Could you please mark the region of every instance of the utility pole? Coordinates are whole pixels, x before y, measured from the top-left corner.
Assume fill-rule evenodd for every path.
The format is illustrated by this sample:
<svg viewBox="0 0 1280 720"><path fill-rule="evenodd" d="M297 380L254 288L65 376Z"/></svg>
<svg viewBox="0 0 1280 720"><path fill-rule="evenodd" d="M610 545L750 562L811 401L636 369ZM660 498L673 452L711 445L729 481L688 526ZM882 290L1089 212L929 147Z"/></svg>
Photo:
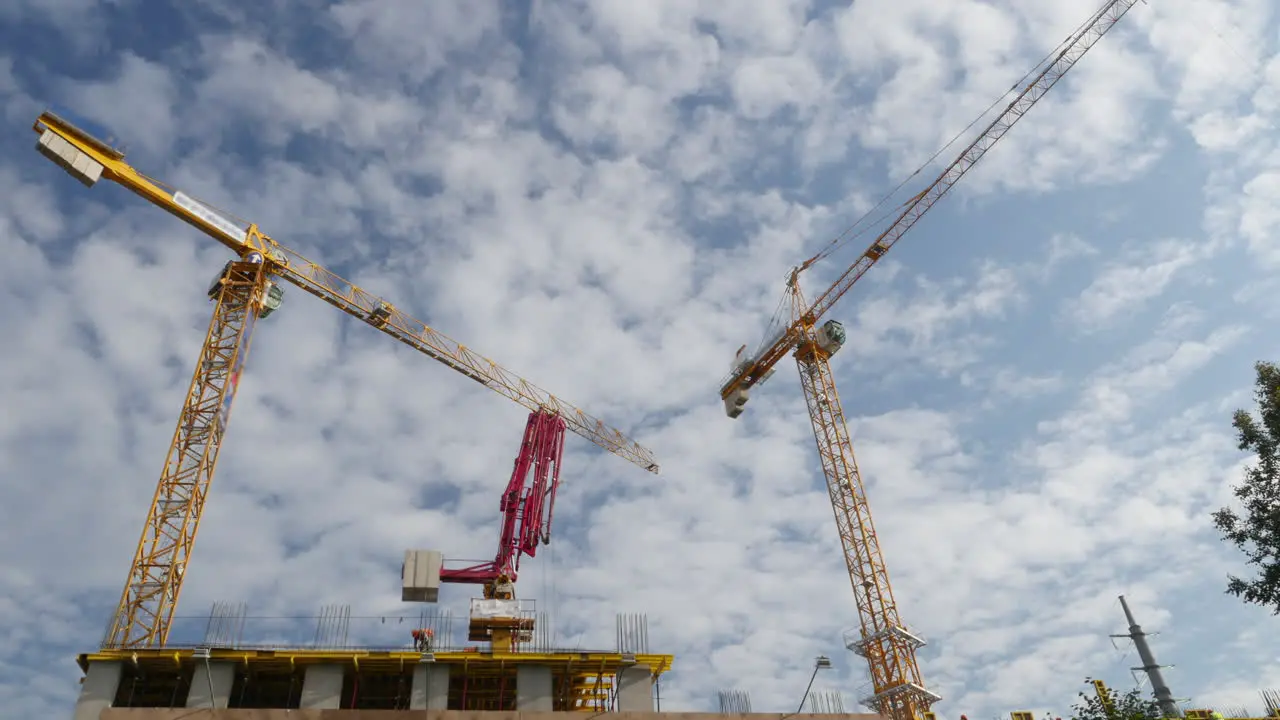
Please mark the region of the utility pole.
<svg viewBox="0 0 1280 720"><path fill-rule="evenodd" d="M1138 624L1123 595L1119 599L1129 625L1129 633L1124 635L1112 635L1113 638L1127 638L1132 641L1143 665L1132 670L1141 670L1147 673L1157 703L1164 718L1181 718L1181 712L1160 672L1162 666L1158 665L1146 639L1147 635Z"/></svg>

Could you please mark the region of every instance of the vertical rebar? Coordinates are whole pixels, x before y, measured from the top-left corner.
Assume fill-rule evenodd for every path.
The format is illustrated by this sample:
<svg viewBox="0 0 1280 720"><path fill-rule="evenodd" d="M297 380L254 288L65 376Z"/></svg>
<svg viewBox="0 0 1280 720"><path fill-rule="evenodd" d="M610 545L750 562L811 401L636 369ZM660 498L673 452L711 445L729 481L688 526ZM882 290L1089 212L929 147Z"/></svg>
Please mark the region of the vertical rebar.
<svg viewBox="0 0 1280 720"><path fill-rule="evenodd" d="M645 654L649 652L648 637L647 614L631 613L619 613L616 617L616 644L617 652L622 653Z"/></svg>
<svg viewBox="0 0 1280 720"><path fill-rule="evenodd" d="M551 650L551 632L549 614L545 612L539 612L535 622L535 636L533 644L535 652L547 652Z"/></svg>
<svg viewBox="0 0 1280 720"><path fill-rule="evenodd" d="M1260 694L1264 702L1269 717L1280 717L1280 691L1269 690L1261 690Z"/></svg>
<svg viewBox="0 0 1280 720"><path fill-rule="evenodd" d="M209 647L234 647L239 644L243 629L247 608L246 603L233 603L222 601L214 601L207 622L202 644Z"/></svg>
<svg viewBox="0 0 1280 720"><path fill-rule="evenodd" d="M349 605L326 605L321 608L317 623L314 645L318 647L339 649L347 646L349 634L350 615L351 609Z"/></svg>
<svg viewBox="0 0 1280 720"><path fill-rule="evenodd" d="M317 622L312 644L313 646L318 648L320 645L321 634L325 612L325 607L323 606L319 609L319 614L317 618Z"/></svg>
<svg viewBox="0 0 1280 720"><path fill-rule="evenodd" d="M243 636L247 618L247 603L242 602L239 606L237 620L234 633L232 640L232 647L240 647L243 643Z"/></svg>
<svg viewBox="0 0 1280 720"><path fill-rule="evenodd" d="M748 714L752 712L750 696L747 692L743 690L732 689L718 692L719 707L721 714Z"/></svg>
<svg viewBox="0 0 1280 720"><path fill-rule="evenodd" d="M206 628L202 642L203 645L210 646L214 641L216 630L216 626L219 615L219 611L221 603L218 601L214 601L211 608L206 624Z"/></svg>
<svg viewBox="0 0 1280 720"><path fill-rule="evenodd" d="M351 607L349 604L344 606L344 609L342 623L342 647L349 647L349 635L351 612Z"/></svg>
<svg viewBox="0 0 1280 720"><path fill-rule="evenodd" d="M842 694L838 691L830 690L818 691L811 694L809 702L809 712L813 714L845 714Z"/></svg>

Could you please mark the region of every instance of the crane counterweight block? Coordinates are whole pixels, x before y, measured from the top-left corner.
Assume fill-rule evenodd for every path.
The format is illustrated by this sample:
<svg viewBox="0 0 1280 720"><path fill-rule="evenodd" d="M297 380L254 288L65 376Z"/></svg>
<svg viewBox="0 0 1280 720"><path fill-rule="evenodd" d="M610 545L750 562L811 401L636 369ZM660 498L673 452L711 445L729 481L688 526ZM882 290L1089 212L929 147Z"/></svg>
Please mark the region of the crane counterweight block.
<svg viewBox="0 0 1280 720"><path fill-rule="evenodd" d="M37 142L36 148L45 157L61 167L85 186L92 187L100 178L105 167L86 153L80 150L51 130L44 130Z"/></svg>

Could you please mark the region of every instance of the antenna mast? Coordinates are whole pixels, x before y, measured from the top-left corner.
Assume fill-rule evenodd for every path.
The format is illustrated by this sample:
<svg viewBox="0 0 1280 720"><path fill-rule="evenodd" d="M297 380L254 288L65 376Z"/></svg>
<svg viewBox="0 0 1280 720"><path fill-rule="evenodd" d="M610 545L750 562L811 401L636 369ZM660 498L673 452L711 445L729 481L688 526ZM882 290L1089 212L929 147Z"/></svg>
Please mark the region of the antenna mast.
<svg viewBox="0 0 1280 720"><path fill-rule="evenodd" d="M1180 718L1182 714L1160 672L1162 666L1158 665L1146 639L1147 635L1137 622L1123 595L1119 599L1129 625L1129 634L1111 636L1131 639L1143 664L1142 666L1134 669L1144 671L1149 679L1157 703L1164 718Z"/></svg>

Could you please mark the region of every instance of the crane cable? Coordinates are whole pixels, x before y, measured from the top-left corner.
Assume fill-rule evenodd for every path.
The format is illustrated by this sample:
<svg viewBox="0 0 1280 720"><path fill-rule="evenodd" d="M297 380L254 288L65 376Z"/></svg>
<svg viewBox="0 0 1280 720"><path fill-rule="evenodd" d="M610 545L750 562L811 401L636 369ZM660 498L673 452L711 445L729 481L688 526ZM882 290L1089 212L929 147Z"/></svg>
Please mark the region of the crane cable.
<svg viewBox="0 0 1280 720"><path fill-rule="evenodd" d="M906 200L895 207L884 212L869 225L857 230L871 214L882 206L908 183L936 161L938 157L967 133L1024 82L1059 51L1056 47L1053 52L1049 53L1030 71L1025 74L945 144L854 222L830 241L823 249L802 263L800 267L807 268L824 259L850 242L866 234L870 230L901 210L911 199ZM773 340L775 328L781 328L783 322L782 318L789 298L789 292L783 292L778 304L766 325L764 335L752 355L757 355Z"/></svg>
<svg viewBox="0 0 1280 720"><path fill-rule="evenodd" d="M882 214L870 225L854 232L868 217L935 161L944 152L952 146L1012 93L1016 92L1030 77L1040 72L1044 65L1058 55L1066 44L1071 42L1082 29L1095 21L1096 13L1087 20L1083 22L1030 70L1025 73L959 132L922 164L853 223L829 242L824 248L804 262L800 267L808 267L822 260L851 241L865 235L869 230L896 213L913 200L914 196Z"/></svg>
<svg viewBox="0 0 1280 720"><path fill-rule="evenodd" d="M252 223L246 219L241 217L210 202L195 196L190 193L183 193L192 199L223 216L226 220L237 222L245 228L249 227ZM133 172L136 176L158 187L167 191L172 195L176 195L179 191L177 188L156 178L147 175L134 168Z"/></svg>
<svg viewBox="0 0 1280 720"><path fill-rule="evenodd" d="M1062 41L1049 52L1044 55L1038 63L1025 73L937 151L848 227L830 241L817 253L798 266L799 270L806 269L826 258L850 242L862 236L915 200L915 196L907 199L894 208L886 211L868 226L858 229L868 217L895 195L908 183L936 161L938 157L967 133L1012 93L1016 92L1031 77L1041 72L1046 64L1054 61L1073 40L1088 26L1094 23L1111 3L1106 3L1089 18L1081 23ZM782 327L782 314L790 296L788 292L784 292L775 311L765 326L765 333L752 355L757 356L772 343Z"/></svg>
<svg viewBox="0 0 1280 720"><path fill-rule="evenodd" d="M761 341L757 347L752 351L752 357L758 356L765 346L770 343L775 334L775 328L781 329L783 322L782 318L787 309L789 294L784 292L765 327L765 331Z"/></svg>

